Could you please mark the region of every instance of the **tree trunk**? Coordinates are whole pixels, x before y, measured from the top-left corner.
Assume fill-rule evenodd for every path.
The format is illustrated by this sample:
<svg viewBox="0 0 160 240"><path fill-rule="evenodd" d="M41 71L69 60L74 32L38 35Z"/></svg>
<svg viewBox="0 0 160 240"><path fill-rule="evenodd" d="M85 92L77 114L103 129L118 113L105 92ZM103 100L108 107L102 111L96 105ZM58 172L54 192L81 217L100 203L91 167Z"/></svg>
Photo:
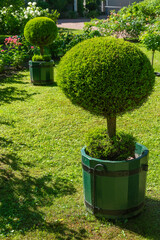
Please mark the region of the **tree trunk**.
<svg viewBox="0 0 160 240"><path fill-rule="evenodd" d="M155 50L152 50L152 66L153 68L154 56Z"/></svg>
<svg viewBox="0 0 160 240"><path fill-rule="evenodd" d="M108 134L110 138L111 138L116 135L116 117L107 117L107 124Z"/></svg>
<svg viewBox="0 0 160 240"><path fill-rule="evenodd" d="M44 49L41 45L40 47L40 54L43 55L44 53Z"/></svg>

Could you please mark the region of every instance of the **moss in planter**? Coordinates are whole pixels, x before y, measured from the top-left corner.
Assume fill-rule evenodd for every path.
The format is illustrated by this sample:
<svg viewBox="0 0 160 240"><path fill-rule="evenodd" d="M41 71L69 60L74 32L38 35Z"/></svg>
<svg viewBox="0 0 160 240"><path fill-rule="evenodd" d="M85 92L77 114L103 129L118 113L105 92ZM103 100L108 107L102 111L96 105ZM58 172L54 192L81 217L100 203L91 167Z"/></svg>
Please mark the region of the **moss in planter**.
<svg viewBox="0 0 160 240"><path fill-rule="evenodd" d="M51 56L49 55L35 55L32 57L32 61L44 61L49 62L51 60Z"/></svg>
<svg viewBox="0 0 160 240"><path fill-rule="evenodd" d="M113 138L109 138L108 134L107 133L107 129L103 128L96 128L91 130L90 130L88 134L86 136L86 142L85 142L87 147L86 149L86 153L90 156L94 158L105 160L110 160L119 161L128 159L128 157L135 157L135 146L136 142L135 138L131 135L130 134L126 134L123 132L118 132Z"/></svg>

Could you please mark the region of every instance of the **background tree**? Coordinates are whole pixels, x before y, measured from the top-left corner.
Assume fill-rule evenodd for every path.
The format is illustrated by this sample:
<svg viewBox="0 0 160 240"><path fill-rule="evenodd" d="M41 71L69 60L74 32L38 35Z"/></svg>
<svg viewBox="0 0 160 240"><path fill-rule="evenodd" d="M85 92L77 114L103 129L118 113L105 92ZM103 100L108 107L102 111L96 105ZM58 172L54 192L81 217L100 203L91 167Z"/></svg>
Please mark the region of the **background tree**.
<svg viewBox="0 0 160 240"><path fill-rule="evenodd" d="M23 0L13 0L15 1L11 0L0 0L0 8L4 7L8 7L8 6L12 5L14 9L19 9L19 8L24 6L25 5L25 1Z"/></svg>
<svg viewBox="0 0 160 240"><path fill-rule="evenodd" d="M145 46L148 50L152 50L152 67L154 62L154 57L155 51L160 51L160 26L159 21L160 23L160 18L158 17L156 22L152 25L147 25L146 27L146 31L142 32L142 34L140 36L140 40Z"/></svg>

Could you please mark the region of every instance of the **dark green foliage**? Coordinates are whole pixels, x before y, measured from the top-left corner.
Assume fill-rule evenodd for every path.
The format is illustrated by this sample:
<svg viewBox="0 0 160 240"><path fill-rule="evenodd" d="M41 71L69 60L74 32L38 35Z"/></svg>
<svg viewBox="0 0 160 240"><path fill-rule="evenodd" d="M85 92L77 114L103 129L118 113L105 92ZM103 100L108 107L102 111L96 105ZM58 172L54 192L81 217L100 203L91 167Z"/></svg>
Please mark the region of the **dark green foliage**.
<svg viewBox="0 0 160 240"><path fill-rule="evenodd" d="M48 2L42 0L38 0L37 2L37 6L38 6L44 9L49 8L49 6Z"/></svg>
<svg viewBox="0 0 160 240"><path fill-rule="evenodd" d="M86 8L87 11L86 16L88 18L95 18L99 16L100 14L100 3L101 5L100 1L96 0L98 1L94 0L90 0L92 1L87 1Z"/></svg>
<svg viewBox="0 0 160 240"><path fill-rule="evenodd" d="M90 11L92 11L97 10L98 6L96 2L91 2L87 4L86 3L86 8Z"/></svg>
<svg viewBox="0 0 160 240"><path fill-rule="evenodd" d="M51 60L51 56L49 55L35 55L32 57L32 61L45 61L49 62Z"/></svg>
<svg viewBox="0 0 160 240"><path fill-rule="evenodd" d="M74 0L49 0L45 2L42 0L38 0L37 4L41 7L46 8L46 7L50 9L57 9L60 14L60 18L76 18L79 14L79 16L83 16L83 10L84 12L83 4L83 0L78 0L77 4L78 6L78 13L77 13L73 11L74 5Z"/></svg>
<svg viewBox="0 0 160 240"><path fill-rule="evenodd" d="M27 41L36 46L46 46L51 44L56 37L57 35L58 30L56 25L54 21L49 18L45 17L38 17L33 19L32 19L28 22L27 23L24 29L24 35Z"/></svg>
<svg viewBox="0 0 160 240"><path fill-rule="evenodd" d="M0 0L0 8L7 7L11 5L13 6L13 8L17 10L18 8L19 10L19 8L24 6L25 2L24 0L13 0L15 1L11 0Z"/></svg>
<svg viewBox="0 0 160 240"><path fill-rule="evenodd" d="M0 44L4 44L5 39L9 37L9 35L0 35Z"/></svg>
<svg viewBox="0 0 160 240"><path fill-rule="evenodd" d="M89 11L86 15L87 18L95 18L99 16L99 14L100 14L98 10L91 10L93 11Z"/></svg>
<svg viewBox="0 0 160 240"><path fill-rule="evenodd" d="M78 12L80 16L83 16L84 8L83 4L83 0L78 0Z"/></svg>
<svg viewBox="0 0 160 240"><path fill-rule="evenodd" d="M60 13L65 10L66 6L67 6L68 2L67 0L48 0L47 3L48 3L50 8L53 9L57 9Z"/></svg>
<svg viewBox="0 0 160 240"><path fill-rule="evenodd" d="M99 37L97 38L93 38L82 42L78 44L69 51L66 54L61 60L58 69L58 83L66 95L74 104L79 105L92 113L106 117L112 117L132 110L142 105L150 94L151 94L155 80L154 72L149 60L143 52L132 43L126 42L121 39Z"/></svg>
<svg viewBox="0 0 160 240"><path fill-rule="evenodd" d="M107 131L107 129L103 128L97 128L92 130L87 134L86 139L86 144L87 148L86 149L86 153L90 156L94 158L105 160L109 160L120 161L128 159L128 157L133 157L134 159L135 147L135 139L132 135L121 132L117 133L117 135L112 138L109 138Z"/></svg>
<svg viewBox="0 0 160 240"><path fill-rule="evenodd" d="M0 73L2 73L4 69L4 65L2 60L0 58Z"/></svg>
<svg viewBox="0 0 160 240"><path fill-rule="evenodd" d="M47 2L49 9L55 9L60 13L60 17L64 17L66 13L69 9L68 8L68 4L71 2L73 5L73 1L71 0L72 1L66 0L48 0Z"/></svg>

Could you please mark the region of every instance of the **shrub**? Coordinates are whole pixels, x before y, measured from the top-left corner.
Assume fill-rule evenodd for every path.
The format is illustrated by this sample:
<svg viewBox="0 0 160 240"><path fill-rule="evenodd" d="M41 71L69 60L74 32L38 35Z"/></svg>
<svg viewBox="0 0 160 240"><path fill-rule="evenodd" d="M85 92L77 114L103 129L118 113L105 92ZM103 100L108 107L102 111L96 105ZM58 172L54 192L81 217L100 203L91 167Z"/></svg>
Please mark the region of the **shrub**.
<svg viewBox="0 0 160 240"><path fill-rule="evenodd" d="M91 10L93 11L89 11L86 15L87 18L95 18L99 16L99 11L97 10Z"/></svg>
<svg viewBox="0 0 160 240"><path fill-rule="evenodd" d="M92 0L93 1L88 1L86 2L85 13L86 17L91 18L95 18L99 16L100 14L100 6L99 8L100 4L100 1L96 1Z"/></svg>
<svg viewBox="0 0 160 240"><path fill-rule="evenodd" d="M99 37L86 40L78 44L65 54L62 58L58 68L58 83L68 98L75 104L80 106L94 114L103 116L107 119L108 133L110 138L116 135L116 116L141 106L145 101L152 91L155 79L154 72L149 60L143 52L132 43L126 42L121 39Z"/></svg>
<svg viewBox="0 0 160 240"><path fill-rule="evenodd" d="M67 31L67 32L61 29L60 29L58 33L58 35L56 39L49 47L50 52L52 56L52 57L57 58L61 57L69 50L78 43L82 41L93 37L100 36L99 32L95 30L90 33L79 34L75 34L70 31Z"/></svg>
<svg viewBox="0 0 160 240"><path fill-rule="evenodd" d="M32 57L32 61L45 61L49 62L51 60L51 56L49 55L35 55Z"/></svg>
<svg viewBox="0 0 160 240"><path fill-rule="evenodd" d="M8 6L10 7L4 7L1 9L0 10L0 30L1 34L18 34L19 32L20 27L21 29L20 24L21 24L20 21L20 17L17 11L15 15L14 12L15 12L12 5Z"/></svg>
<svg viewBox="0 0 160 240"><path fill-rule="evenodd" d="M25 24L31 19L35 18L36 17L47 17L51 18L54 22L56 22L59 16L59 14L57 11L57 10L49 12L49 9L43 9L39 7L36 6L36 2L31 3L30 1L27 8L23 8L21 7L16 10L14 9L12 5L8 6L9 7L4 7L1 9L0 10L0 30L1 34L10 34L12 35L17 34L21 34L23 33Z"/></svg>
<svg viewBox="0 0 160 240"><path fill-rule="evenodd" d="M11 37L5 38L3 47L1 44L0 49L0 57L3 61L4 65L9 67L12 66L16 67L17 68L22 67L22 66L28 59L29 55L32 55L32 49L28 46L24 40L24 38L21 38L15 35Z"/></svg>
<svg viewBox="0 0 160 240"><path fill-rule="evenodd" d="M92 11L97 10L99 6L98 6L96 2L90 2L86 4L86 8L90 11Z"/></svg>
<svg viewBox="0 0 160 240"><path fill-rule="evenodd" d="M0 58L0 72L1 74L4 70L4 65L2 60Z"/></svg>
<svg viewBox="0 0 160 240"><path fill-rule="evenodd" d="M152 65L153 67L154 56L155 50L160 51L160 26L159 21L160 19L158 18L154 25L147 25L146 27L146 31L143 32L140 36L140 38L139 38L143 45L144 44L148 50L152 50Z"/></svg>
<svg viewBox="0 0 160 240"><path fill-rule="evenodd" d="M85 24L85 30L90 31L96 27L101 34L102 36L106 36L113 35L118 37L119 38L131 38L138 39L140 33L144 31L145 29L145 25L148 24L153 24L155 20L156 16L160 14L160 2L159 0L155 0L151 1L146 0L138 3L134 3L128 6L129 7L124 7L116 13L112 11L107 19L97 20L99 19L94 19L90 22Z"/></svg>
<svg viewBox="0 0 160 240"><path fill-rule="evenodd" d="M56 37L57 35L58 30L56 25L54 21L46 17L40 17L32 19L31 19L26 25L24 29L24 35L27 41L36 46L39 46L40 48L41 53L43 56L44 51L43 47L51 44Z"/></svg>
<svg viewBox="0 0 160 240"><path fill-rule="evenodd" d="M135 139L132 135L123 133L124 132L118 132L115 137L109 138L109 137L107 133L107 129L103 128L97 128L90 130L86 137L86 139L85 143L87 147L86 149L86 153L90 156L96 158L104 160L108 159L110 160L114 160L118 161L125 160L129 157L134 158L135 156L135 143L136 143Z"/></svg>

